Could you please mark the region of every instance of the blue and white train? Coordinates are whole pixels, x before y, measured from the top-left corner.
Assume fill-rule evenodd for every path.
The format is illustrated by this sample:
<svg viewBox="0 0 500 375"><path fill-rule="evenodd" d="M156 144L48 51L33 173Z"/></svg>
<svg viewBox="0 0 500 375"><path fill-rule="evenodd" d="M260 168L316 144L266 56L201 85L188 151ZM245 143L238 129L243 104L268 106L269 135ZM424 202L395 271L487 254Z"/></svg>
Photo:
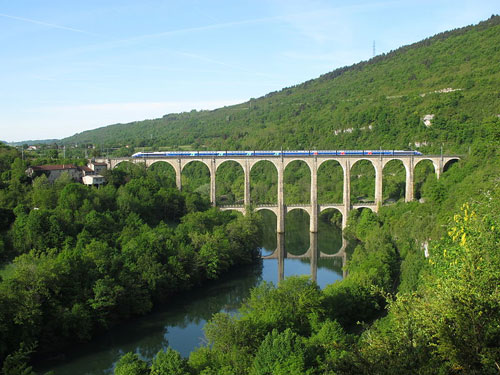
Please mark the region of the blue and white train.
<svg viewBox="0 0 500 375"><path fill-rule="evenodd" d="M182 151L148 152L137 152L131 156L135 158L143 158L196 157L230 157L234 156L239 157L258 157L303 156L375 156L379 155L396 156L401 156L422 155L422 153L417 151L395 150L320 150L272 151L262 151Z"/></svg>

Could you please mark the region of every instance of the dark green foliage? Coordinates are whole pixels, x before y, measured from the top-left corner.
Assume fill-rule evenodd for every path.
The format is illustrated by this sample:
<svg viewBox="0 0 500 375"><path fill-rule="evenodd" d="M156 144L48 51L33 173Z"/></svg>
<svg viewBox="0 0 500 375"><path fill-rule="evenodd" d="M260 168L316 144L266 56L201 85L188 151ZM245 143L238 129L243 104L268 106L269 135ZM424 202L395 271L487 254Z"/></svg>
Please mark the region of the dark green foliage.
<svg viewBox="0 0 500 375"><path fill-rule="evenodd" d="M127 353L118 361L114 370L114 375L148 375L149 371L147 363L140 359L137 354Z"/></svg>
<svg viewBox="0 0 500 375"><path fill-rule="evenodd" d="M239 164L233 161L229 161L220 165L217 170L216 179L216 193L217 205L232 204L243 204L244 186L244 175L243 170Z"/></svg>
<svg viewBox="0 0 500 375"><path fill-rule="evenodd" d="M179 353L170 348L165 351L160 351L155 357L151 366L151 375L162 375L166 374L173 375L190 375L191 373L188 365L186 360L181 357Z"/></svg>
<svg viewBox="0 0 500 375"><path fill-rule="evenodd" d="M21 342L19 349L7 356L7 357L3 363L2 370L2 375L34 375L36 374L32 371L32 367L28 365L28 363L30 356L33 352L36 345L32 345L28 346Z"/></svg>
<svg viewBox="0 0 500 375"><path fill-rule="evenodd" d="M295 375L312 374L312 369L306 370L306 350L305 345L301 342L300 337L295 334L292 330L288 329L280 333L274 328L265 338L257 351L250 374L255 375L287 375L285 374Z"/></svg>
<svg viewBox="0 0 500 375"><path fill-rule="evenodd" d="M320 166L317 173L318 193L318 203L343 203L343 170L339 163L335 161L327 161Z"/></svg>
<svg viewBox="0 0 500 375"><path fill-rule="evenodd" d="M173 294L189 289L208 279L215 279L233 266L252 263L257 259L260 234L260 221L254 213L243 216L208 208L209 203L198 194L180 192L166 183L164 171L160 168L145 171L133 164L129 169L136 177L126 176L127 183L116 188L112 185L97 189L63 180L48 185L42 176L35 180L33 203L38 202L39 208L19 205L13 210L3 208L0 255L6 255L5 246L11 240L17 256L0 282L0 359L4 359L23 342L38 341L41 352L60 350L69 341L87 341L98 331L129 317L147 313L156 302L169 300ZM142 363L132 360L121 365L122 371L129 366L140 369Z"/></svg>
<svg viewBox="0 0 500 375"><path fill-rule="evenodd" d="M278 179L276 167L269 161L258 161L252 168L250 173L251 189L251 194L252 202L256 204L264 204L269 203L273 204L277 203L277 189Z"/></svg>

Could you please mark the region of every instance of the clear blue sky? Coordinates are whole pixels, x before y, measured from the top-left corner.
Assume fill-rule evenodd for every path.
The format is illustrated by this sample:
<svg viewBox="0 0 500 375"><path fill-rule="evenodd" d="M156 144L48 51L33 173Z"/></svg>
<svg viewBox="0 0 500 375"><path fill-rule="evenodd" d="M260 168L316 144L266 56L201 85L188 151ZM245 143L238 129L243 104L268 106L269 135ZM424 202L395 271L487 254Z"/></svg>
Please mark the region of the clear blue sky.
<svg viewBox="0 0 500 375"><path fill-rule="evenodd" d="M215 108L240 102L311 79L336 68L371 58L374 39L377 55L446 30L476 23L500 12L500 0L442 0L388 1L256 0L250 1L230 0L181 0L177 1L131 0L40 1L0 0L0 139L10 141L33 139L61 138L86 130L114 123L160 117L166 113Z"/></svg>

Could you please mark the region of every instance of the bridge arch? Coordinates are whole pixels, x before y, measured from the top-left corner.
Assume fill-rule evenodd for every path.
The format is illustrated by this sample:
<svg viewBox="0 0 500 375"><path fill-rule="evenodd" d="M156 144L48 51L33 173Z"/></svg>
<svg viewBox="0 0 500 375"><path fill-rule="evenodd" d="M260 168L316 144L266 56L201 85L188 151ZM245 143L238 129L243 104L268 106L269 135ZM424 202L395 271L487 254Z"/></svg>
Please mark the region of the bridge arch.
<svg viewBox="0 0 500 375"><path fill-rule="evenodd" d="M151 168L163 163L166 164L167 164L172 167L172 168L175 172L177 165L172 160L168 159L165 159L161 160L153 160L149 163L148 168Z"/></svg>
<svg viewBox="0 0 500 375"><path fill-rule="evenodd" d="M423 196L423 190L424 184L428 181L432 179L437 179L438 175L439 168L435 161L429 158L423 158L417 162L414 167L414 195L415 199L420 200Z"/></svg>
<svg viewBox="0 0 500 375"><path fill-rule="evenodd" d="M233 216L237 216L242 217L245 215L245 209L242 207L226 207L222 206L220 209L223 211L227 211L230 212Z"/></svg>
<svg viewBox="0 0 500 375"><path fill-rule="evenodd" d="M256 205L271 204L277 204L278 200L278 168L274 162L269 160L260 160L250 165L250 194L252 203Z"/></svg>
<svg viewBox="0 0 500 375"><path fill-rule="evenodd" d="M199 160L189 160L182 166L181 171L182 187L188 191L192 191L197 192L204 196L209 197L211 196L211 172L209 164L203 161Z"/></svg>
<svg viewBox="0 0 500 375"><path fill-rule="evenodd" d="M383 191L382 192L383 202L394 203L402 199L404 200L406 191L406 177L408 173L407 168L403 160L396 158L383 162L382 175L382 181L383 179L382 187Z"/></svg>
<svg viewBox="0 0 500 375"><path fill-rule="evenodd" d="M444 163L443 168L443 173L447 171L448 171L449 168L460 160L457 156L456 158L450 158Z"/></svg>
<svg viewBox="0 0 500 375"><path fill-rule="evenodd" d="M364 203L371 203L375 202L375 190L376 168L372 160L364 158L359 158L351 165L350 172L350 190L351 204Z"/></svg>
<svg viewBox="0 0 500 375"><path fill-rule="evenodd" d="M135 162L132 160L119 160L115 165L114 169L112 170L121 170L125 172L126 172L126 174L132 178L135 177L145 176L146 174L146 168L145 164L141 161L142 162Z"/></svg>
<svg viewBox="0 0 500 375"><path fill-rule="evenodd" d="M245 167L240 160L232 158L228 158L222 160L216 159L215 169L216 171L217 172L220 166L228 162L232 162L238 164L243 170Z"/></svg>
<svg viewBox="0 0 500 375"><path fill-rule="evenodd" d="M148 175L153 174L157 176L157 177L161 179L162 183L167 182L171 187L175 187L178 178L177 175L177 171L174 165L168 161L159 160L155 160L154 162L150 164L147 170Z"/></svg>
<svg viewBox="0 0 500 375"><path fill-rule="evenodd" d="M328 255L333 255L340 252L343 244L343 239L342 232L344 219L342 211L336 207L329 207L321 210L318 220L319 223L318 228L318 246L319 254Z"/></svg>
<svg viewBox="0 0 500 375"><path fill-rule="evenodd" d="M328 220L333 222L342 229L342 225L344 218L344 214L340 208L339 207L329 206L331 207L326 206L328 207L322 207L319 212L319 218L322 220Z"/></svg>
<svg viewBox="0 0 500 375"><path fill-rule="evenodd" d="M288 161L285 165L283 174L284 190L284 200L286 205L295 204L310 204L311 200L311 168L306 160L295 159Z"/></svg>
<svg viewBox="0 0 500 375"><path fill-rule="evenodd" d="M438 161L433 158L429 158L423 157L424 158L419 158L419 160L414 164L414 168L415 170L417 166L422 163L427 164L430 162L432 164L434 171L434 172L437 176L439 169Z"/></svg>
<svg viewBox="0 0 500 375"><path fill-rule="evenodd" d="M234 160L224 160L223 162L218 164L216 168L215 183L216 189L215 196L217 205L224 204L235 204L244 205L244 186L245 182L244 171L244 167L238 162Z"/></svg>
<svg viewBox="0 0 500 375"><path fill-rule="evenodd" d="M317 173L318 203L323 204L342 203L343 201L344 168L338 160L326 160L319 163Z"/></svg>

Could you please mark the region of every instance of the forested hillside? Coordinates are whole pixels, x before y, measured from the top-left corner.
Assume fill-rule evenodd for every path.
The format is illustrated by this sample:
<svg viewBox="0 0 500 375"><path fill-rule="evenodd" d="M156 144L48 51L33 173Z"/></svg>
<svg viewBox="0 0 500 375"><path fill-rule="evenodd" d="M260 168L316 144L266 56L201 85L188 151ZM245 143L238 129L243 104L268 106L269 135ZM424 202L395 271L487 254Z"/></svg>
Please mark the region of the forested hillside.
<svg viewBox="0 0 500 375"><path fill-rule="evenodd" d="M390 148L417 148L426 153L439 151L442 144L446 152L466 152L472 138L481 136L484 128L491 125L500 113L500 16L494 16L480 24L442 33L417 43L351 66L335 70L316 79L237 105L209 111L169 114L160 119L114 125L78 134L63 140L64 143L93 143L104 147L133 146L158 148L183 146L193 149L277 149L281 147L295 149ZM424 125L423 118L427 115L434 115L429 126Z"/></svg>

